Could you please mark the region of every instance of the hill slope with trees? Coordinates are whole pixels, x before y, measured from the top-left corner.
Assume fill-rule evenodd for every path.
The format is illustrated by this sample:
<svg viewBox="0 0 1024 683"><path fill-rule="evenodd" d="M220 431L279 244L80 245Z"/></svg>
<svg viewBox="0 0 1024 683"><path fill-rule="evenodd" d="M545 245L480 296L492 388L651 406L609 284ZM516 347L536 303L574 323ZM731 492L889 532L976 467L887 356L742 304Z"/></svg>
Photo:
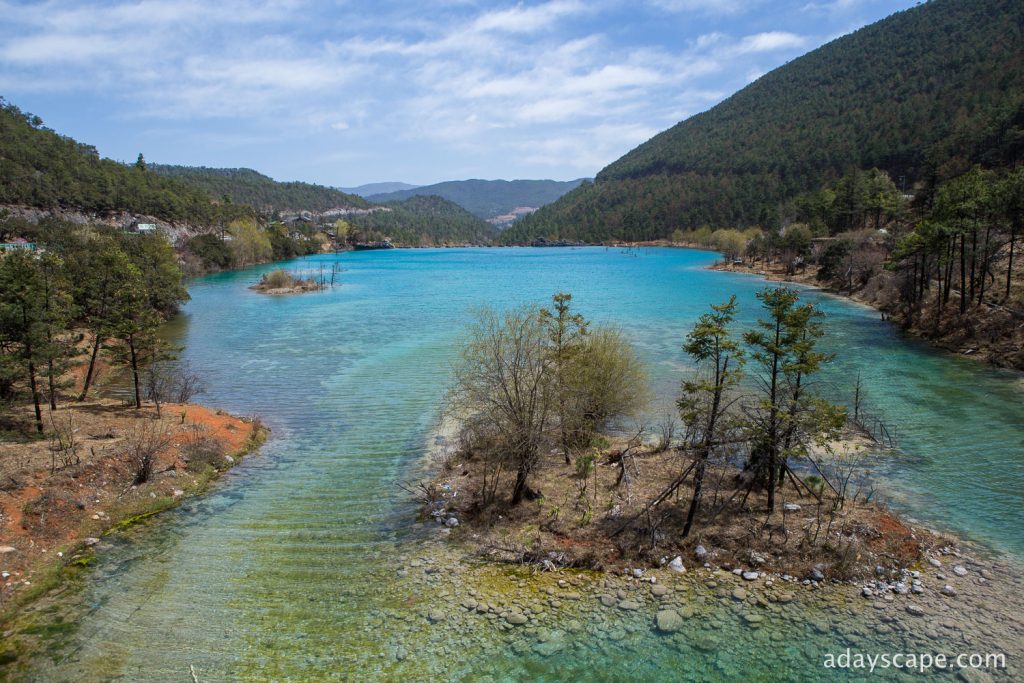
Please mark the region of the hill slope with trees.
<svg viewBox="0 0 1024 683"><path fill-rule="evenodd" d="M384 204L386 210L350 216L349 221L357 233L367 240L379 239L386 236L399 243L408 245L479 244L491 243L497 231L486 222L470 213L457 204L438 196L414 196L402 201Z"/></svg>
<svg viewBox="0 0 1024 683"><path fill-rule="evenodd" d="M160 218L166 221L208 225L252 214L250 209L240 206L234 207L215 202L209 194L186 183L151 172L140 154L138 162L131 166L100 157L96 148L59 134L44 126L41 118L24 112L0 98L0 205L21 205L46 209L56 208L73 209L99 214L121 211Z"/></svg>
<svg viewBox="0 0 1024 683"><path fill-rule="evenodd" d="M364 208L369 205L362 197L342 192L336 189L303 182L279 182L254 170L246 168L221 168L195 167L153 164L149 167L158 174L177 179L198 188L215 197L228 197L232 203L248 205L262 212L287 211L324 211L335 208Z"/></svg>
<svg viewBox="0 0 1024 683"><path fill-rule="evenodd" d="M487 219L506 214L519 207L539 207L549 204L580 185L584 179L568 181L540 180L473 180L449 181L400 191L367 196L370 201L379 202L401 201L416 196L436 195L455 203L480 218Z"/></svg>
<svg viewBox="0 0 1024 683"><path fill-rule="evenodd" d="M1014 0L934 0L846 35L767 74L713 108L655 136L601 171L596 178L517 224L502 239L525 242L538 236L591 240L662 238L677 230L705 225L779 228L778 206L782 201L832 182L851 170L877 168L888 173L902 188L928 189L978 163L990 167L1018 162L1024 152L1024 4Z"/></svg>

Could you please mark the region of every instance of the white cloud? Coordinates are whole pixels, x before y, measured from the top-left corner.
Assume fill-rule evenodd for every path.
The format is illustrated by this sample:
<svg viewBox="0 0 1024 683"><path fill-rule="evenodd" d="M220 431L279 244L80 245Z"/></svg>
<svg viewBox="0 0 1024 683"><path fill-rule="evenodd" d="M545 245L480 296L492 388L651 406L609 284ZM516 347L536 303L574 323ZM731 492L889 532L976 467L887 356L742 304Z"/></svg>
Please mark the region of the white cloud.
<svg viewBox="0 0 1024 683"><path fill-rule="evenodd" d="M731 49L732 53L738 55L774 51L782 49L794 49L804 47L807 43L807 38L792 33L780 31L772 31L746 36Z"/></svg>
<svg viewBox="0 0 1024 683"><path fill-rule="evenodd" d="M137 41L120 41L108 36L90 36L56 33L48 33L11 40L0 52L0 56L3 60L17 64L36 65L67 63L79 63L105 57L117 56L126 50L141 47Z"/></svg>
<svg viewBox="0 0 1024 683"><path fill-rule="evenodd" d="M233 139L312 140L318 159L364 159L401 144L394 158L411 149L457 151L464 167L500 157L588 175L688 113L702 111L752 76L777 66L779 57L805 48L811 39L782 29L742 35L736 15L749 6L732 0L654 0L656 11L619 0L554 0L483 5L467 0L429 0L413 14L401 3L383 2L370 8L342 8L301 0L114 0L110 2L61 0L25 4L0 1L0 86L13 101L18 92L48 92L74 97L99 96L116 104L118 118L152 123L156 120L189 132L207 123L230 127ZM627 14L645 17L666 35L630 34L620 19ZM702 34L686 33L687 14L730 15L728 20L701 24ZM364 150L322 148L331 144L364 144Z"/></svg>
<svg viewBox="0 0 1024 683"><path fill-rule="evenodd" d="M651 5L666 12L675 13L694 13L716 15L734 15L750 9L755 5L760 3L749 0L650 0Z"/></svg>
<svg viewBox="0 0 1024 683"><path fill-rule="evenodd" d="M585 4L571 0L554 0L543 4L534 6L525 6L521 3L510 9L487 12L479 16L471 25L470 31L501 31L513 33L529 33L552 28L556 21L566 16L579 13L585 9Z"/></svg>

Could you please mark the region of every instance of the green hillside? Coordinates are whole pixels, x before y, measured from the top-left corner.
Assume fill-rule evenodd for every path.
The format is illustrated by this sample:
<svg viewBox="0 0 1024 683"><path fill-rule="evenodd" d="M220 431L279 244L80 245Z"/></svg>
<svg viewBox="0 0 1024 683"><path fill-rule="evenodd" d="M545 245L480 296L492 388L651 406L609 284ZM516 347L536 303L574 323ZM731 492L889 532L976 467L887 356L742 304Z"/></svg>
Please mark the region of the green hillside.
<svg viewBox="0 0 1024 683"><path fill-rule="evenodd" d="M830 43L771 72L708 111L664 131L601 171L593 184L587 184L517 224L502 239L520 242L538 236L555 236L596 241L610 238L649 239L667 236L677 227L775 225L780 201L823 186L853 169L879 168L908 187L929 186L960 173L973 162L999 166L1021 159L1024 148L1024 4L1018 0L935 0L890 17Z"/></svg>
<svg viewBox="0 0 1024 683"><path fill-rule="evenodd" d="M414 196L402 201L386 203L387 211L376 211L368 214L351 216L348 221L368 240L386 236L399 243L412 245L425 244L489 244L496 234L495 228L456 204L439 196Z"/></svg>
<svg viewBox="0 0 1024 683"><path fill-rule="evenodd" d="M40 118L24 112L0 98L0 204L17 204L43 208L66 208L98 213L122 211L153 216L166 220L205 224L228 220L251 213L246 207L221 206L207 193L183 182L154 173L142 163L130 166L108 159L102 159L95 148L59 134L44 126Z"/></svg>
<svg viewBox="0 0 1024 683"><path fill-rule="evenodd" d="M568 181L538 180L474 180L451 181L389 193L370 195L368 200L379 203L404 200L414 196L435 195L454 202L479 218L486 219L506 214L518 207L539 207L549 204L581 184L583 179Z"/></svg>
<svg viewBox="0 0 1024 683"><path fill-rule="evenodd" d="M233 203L247 205L261 211L323 211L334 208L365 207L369 204L361 197L345 193L336 189L302 182L279 182L254 170L245 168L216 168L161 165L154 164L149 167L158 174L179 179L216 197L228 197Z"/></svg>

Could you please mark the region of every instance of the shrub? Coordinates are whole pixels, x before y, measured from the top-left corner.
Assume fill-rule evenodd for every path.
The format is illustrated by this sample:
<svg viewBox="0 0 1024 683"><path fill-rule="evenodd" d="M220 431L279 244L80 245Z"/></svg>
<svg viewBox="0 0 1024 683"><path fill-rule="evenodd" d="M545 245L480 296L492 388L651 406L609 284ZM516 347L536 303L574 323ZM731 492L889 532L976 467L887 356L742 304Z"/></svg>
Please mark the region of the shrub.
<svg viewBox="0 0 1024 683"><path fill-rule="evenodd" d="M263 275L261 280L261 284L268 288L275 289L287 288L295 285L295 277L285 269L277 269Z"/></svg>
<svg viewBox="0 0 1024 683"><path fill-rule="evenodd" d="M219 469L223 467L227 448L223 440L200 432L195 432L181 448L181 453L190 471L199 472L209 467Z"/></svg>

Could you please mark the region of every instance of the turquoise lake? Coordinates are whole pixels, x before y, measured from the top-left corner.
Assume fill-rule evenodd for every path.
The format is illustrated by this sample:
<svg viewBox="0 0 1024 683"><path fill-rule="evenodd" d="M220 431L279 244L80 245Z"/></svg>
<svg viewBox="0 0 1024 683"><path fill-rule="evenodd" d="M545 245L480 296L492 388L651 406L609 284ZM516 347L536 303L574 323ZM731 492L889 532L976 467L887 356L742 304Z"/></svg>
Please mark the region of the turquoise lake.
<svg viewBox="0 0 1024 683"><path fill-rule="evenodd" d="M754 277L705 270L718 255L695 250L647 249L628 254L605 248L557 249L504 248L395 250L320 256L284 264L291 270L316 269L337 259L343 269L338 287L316 294L271 298L248 289L268 267L214 275L190 283L191 300L170 327L187 360L204 378L209 391L199 400L240 415L259 415L274 431L265 447L225 477L214 490L104 553L85 595L89 605L75 653L50 674L72 680L91 675L122 680L187 680L190 663L212 680L579 680L781 680L814 657L809 639L835 644L862 637L856 624L834 616L828 634L787 631L782 641L728 625L715 632L723 648L715 657L629 631L619 643L603 642L599 634L557 661L529 656L512 659L501 634L480 629L422 638L402 613L403 587L394 585L394 572L420 540L413 502L396 484L418 474L438 412L455 346L474 306L545 302L556 291L571 291L576 308L592 320L615 322L627 330L647 361L660 403L670 406L688 364L679 347L697 316L735 292L740 302L740 325L750 325L760 313L754 293L766 284ZM1024 550L1024 378L945 354L908 339L868 308L807 289L827 314L826 347L837 355L818 387L835 401L851 401L855 376L863 379L866 408L893 426L901 449L878 464L886 499L916 519L960 533L1020 560ZM750 659L750 649L770 642L776 655ZM407 653L397 670L384 664L396 647Z"/></svg>

